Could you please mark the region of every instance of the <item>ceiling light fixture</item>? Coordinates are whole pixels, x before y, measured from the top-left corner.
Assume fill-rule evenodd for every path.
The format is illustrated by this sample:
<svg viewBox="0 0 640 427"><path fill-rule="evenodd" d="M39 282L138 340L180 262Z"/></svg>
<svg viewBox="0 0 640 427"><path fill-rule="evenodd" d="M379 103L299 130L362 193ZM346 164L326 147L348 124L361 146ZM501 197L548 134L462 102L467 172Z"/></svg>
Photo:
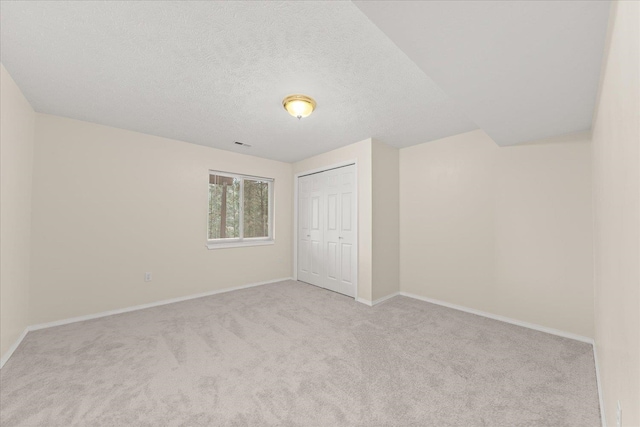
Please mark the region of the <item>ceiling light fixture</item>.
<svg viewBox="0 0 640 427"><path fill-rule="evenodd" d="M295 95L290 95L285 98L282 103L286 111L293 116L299 119L304 117L308 117L316 108L316 104L315 100L308 96L300 94L293 94Z"/></svg>

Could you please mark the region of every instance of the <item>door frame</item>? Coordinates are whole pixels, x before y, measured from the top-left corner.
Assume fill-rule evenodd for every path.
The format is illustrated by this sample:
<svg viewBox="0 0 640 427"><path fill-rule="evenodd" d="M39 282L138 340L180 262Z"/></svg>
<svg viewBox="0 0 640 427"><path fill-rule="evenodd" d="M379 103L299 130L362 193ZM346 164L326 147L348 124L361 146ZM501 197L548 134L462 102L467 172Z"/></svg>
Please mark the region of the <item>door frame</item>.
<svg viewBox="0 0 640 427"><path fill-rule="evenodd" d="M359 230L358 226L359 212L358 185L358 168L357 159L353 159L301 172L294 175L294 231L293 235L294 239L293 252L293 279L297 281L298 277L298 197L299 197L298 186L299 178L303 176L324 172L330 170L353 165L355 170L354 177L355 207L355 225L354 229L356 238L355 251L355 291L354 300L358 301L358 296L359 280L358 276L359 262Z"/></svg>

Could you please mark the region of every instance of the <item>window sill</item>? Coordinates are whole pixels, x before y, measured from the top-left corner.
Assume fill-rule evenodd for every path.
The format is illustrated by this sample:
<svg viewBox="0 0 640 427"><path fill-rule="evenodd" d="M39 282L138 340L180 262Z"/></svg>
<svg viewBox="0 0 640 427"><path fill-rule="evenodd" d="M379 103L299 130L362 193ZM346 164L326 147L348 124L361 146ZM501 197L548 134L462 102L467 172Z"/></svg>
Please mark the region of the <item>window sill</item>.
<svg viewBox="0 0 640 427"><path fill-rule="evenodd" d="M273 245L275 242L274 238L269 240L248 240L233 242L207 242L206 246L208 250L227 248L241 247L258 246Z"/></svg>

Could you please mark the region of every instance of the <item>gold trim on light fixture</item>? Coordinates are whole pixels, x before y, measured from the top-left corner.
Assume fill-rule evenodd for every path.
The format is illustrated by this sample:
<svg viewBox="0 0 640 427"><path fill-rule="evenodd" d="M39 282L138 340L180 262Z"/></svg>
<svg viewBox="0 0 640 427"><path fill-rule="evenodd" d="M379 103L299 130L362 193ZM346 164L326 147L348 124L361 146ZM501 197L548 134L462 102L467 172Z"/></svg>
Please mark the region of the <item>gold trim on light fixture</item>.
<svg viewBox="0 0 640 427"><path fill-rule="evenodd" d="M300 94L294 94L286 97L282 102L282 104L286 111L293 116L299 119L303 117L307 117L315 110L316 106L316 101L312 98L308 96Z"/></svg>

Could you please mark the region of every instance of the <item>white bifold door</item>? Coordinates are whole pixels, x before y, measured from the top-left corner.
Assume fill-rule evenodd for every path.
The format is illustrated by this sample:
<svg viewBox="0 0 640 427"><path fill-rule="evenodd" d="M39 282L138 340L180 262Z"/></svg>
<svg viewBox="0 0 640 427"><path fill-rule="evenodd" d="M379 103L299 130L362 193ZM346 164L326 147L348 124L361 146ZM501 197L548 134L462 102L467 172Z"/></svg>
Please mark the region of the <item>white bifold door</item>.
<svg viewBox="0 0 640 427"><path fill-rule="evenodd" d="M355 165L350 165L298 178L298 263L297 268L298 280L354 297L356 292L356 216Z"/></svg>

